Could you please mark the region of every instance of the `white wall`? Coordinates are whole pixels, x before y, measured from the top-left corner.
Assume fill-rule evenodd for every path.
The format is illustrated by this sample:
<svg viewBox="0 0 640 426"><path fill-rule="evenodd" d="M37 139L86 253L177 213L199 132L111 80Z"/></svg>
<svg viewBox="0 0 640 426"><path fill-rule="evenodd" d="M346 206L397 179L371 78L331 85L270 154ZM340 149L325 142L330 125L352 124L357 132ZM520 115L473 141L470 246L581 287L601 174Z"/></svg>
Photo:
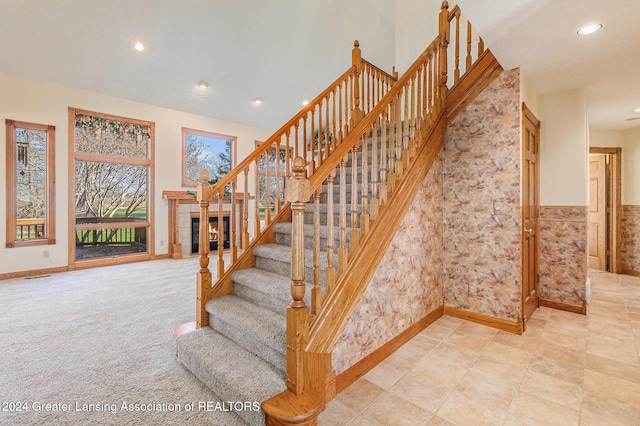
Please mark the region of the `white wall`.
<svg viewBox="0 0 640 426"><path fill-rule="evenodd" d="M622 148L622 204L627 205L640 205L640 127L631 129L617 130L590 129L590 140L589 142L591 147L618 147Z"/></svg>
<svg viewBox="0 0 640 426"><path fill-rule="evenodd" d="M72 107L155 122L155 181L154 189L155 255L167 254L168 228L168 202L160 197L163 190L181 190L182 167L181 162L181 127L185 127L237 136L237 158L239 162L254 150L254 140L264 140L270 136L271 132L246 126L88 92L0 73L0 120L9 119L56 126L55 164L56 172L55 211L57 244L49 246L6 248L6 226L0 227L0 274L19 271L68 266L68 211L69 207L68 170L69 161L68 138L68 107ZM0 222L6 223L6 176L4 172L0 174ZM0 136L0 162L4 171L6 163L6 131L1 131ZM43 258L43 250L49 250L49 258Z"/></svg>
<svg viewBox="0 0 640 426"><path fill-rule="evenodd" d="M396 70L400 76L404 73L413 62L426 48L434 39L438 33L438 16L441 10L442 0L396 0L395 51L395 63ZM455 6L455 2L449 0L449 11Z"/></svg>
<svg viewBox="0 0 640 426"><path fill-rule="evenodd" d="M541 96L535 91L531 85L526 72L520 69L520 97L521 102L525 102L529 110L531 110L539 120L541 116Z"/></svg>
<svg viewBox="0 0 640 426"><path fill-rule="evenodd" d="M538 117L541 121L540 162L540 197L541 205L552 206L588 206L588 132L585 97L583 88L569 91L551 93L541 96L541 113Z"/></svg>

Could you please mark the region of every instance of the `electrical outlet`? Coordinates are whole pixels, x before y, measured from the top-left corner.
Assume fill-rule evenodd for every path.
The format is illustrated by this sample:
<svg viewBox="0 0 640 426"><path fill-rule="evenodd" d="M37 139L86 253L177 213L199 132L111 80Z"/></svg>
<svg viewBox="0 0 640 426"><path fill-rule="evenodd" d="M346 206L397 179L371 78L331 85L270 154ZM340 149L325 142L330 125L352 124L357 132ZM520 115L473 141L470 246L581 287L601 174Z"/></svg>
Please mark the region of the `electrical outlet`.
<svg viewBox="0 0 640 426"><path fill-rule="evenodd" d="M163 247L165 242L163 241L165 240L160 240L159 243L160 247Z"/></svg>
<svg viewBox="0 0 640 426"><path fill-rule="evenodd" d="M474 294L475 296L476 292L476 285L474 284L469 284L469 294Z"/></svg>
<svg viewBox="0 0 640 426"><path fill-rule="evenodd" d="M49 258L49 250L43 250L42 255L43 258Z"/></svg>

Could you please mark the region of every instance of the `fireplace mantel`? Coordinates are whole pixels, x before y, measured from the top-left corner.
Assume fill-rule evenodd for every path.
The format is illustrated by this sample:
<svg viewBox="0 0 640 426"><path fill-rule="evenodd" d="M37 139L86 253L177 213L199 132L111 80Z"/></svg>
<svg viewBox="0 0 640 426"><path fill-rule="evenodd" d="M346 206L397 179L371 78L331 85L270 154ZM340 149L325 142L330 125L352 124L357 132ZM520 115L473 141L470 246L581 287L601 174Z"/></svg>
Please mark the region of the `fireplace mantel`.
<svg viewBox="0 0 640 426"><path fill-rule="evenodd" d="M168 200L168 253L170 258L177 259L183 258L183 252L182 243L180 239L179 206L182 204L198 204L195 195L189 194L184 190L180 191L174 190L164 190L161 197ZM236 193L235 202L238 207L237 211L241 216L244 209L244 193ZM218 202L210 204L209 212L217 214ZM223 198L223 204L229 205L232 201L227 198ZM242 223L238 219L236 223ZM247 198L251 199L254 197L250 196Z"/></svg>

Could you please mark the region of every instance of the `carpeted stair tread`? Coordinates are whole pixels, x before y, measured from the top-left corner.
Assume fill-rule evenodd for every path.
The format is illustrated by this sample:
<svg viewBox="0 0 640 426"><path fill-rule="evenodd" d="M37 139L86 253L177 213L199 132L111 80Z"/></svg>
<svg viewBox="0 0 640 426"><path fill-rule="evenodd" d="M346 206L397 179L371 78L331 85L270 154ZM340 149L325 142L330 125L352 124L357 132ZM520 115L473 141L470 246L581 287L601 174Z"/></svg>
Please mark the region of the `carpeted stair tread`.
<svg viewBox="0 0 640 426"><path fill-rule="evenodd" d="M280 274L257 268L248 268L233 272L231 278L234 283L234 290L236 295L255 304L260 305L277 313L285 314L286 308L290 305L292 300L290 293L291 278Z"/></svg>
<svg viewBox="0 0 640 426"><path fill-rule="evenodd" d="M210 300L204 307L210 315L209 326L241 346L264 359L284 374L286 369L285 353L286 345L286 320L285 311L281 314L276 313L267 308L254 304L235 295L230 295Z"/></svg>
<svg viewBox="0 0 640 426"><path fill-rule="evenodd" d="M284 376L278 373L264 360L230 340L210 327L203 327L197 330L182 335L177 338L178 357L184 366L188 369L223 401L247 401L260 403L287 389ZM237 415L250 425L265 424L264 413L260 411L234 411Z"/></svg>
<svg viewBox="0 0 640 426"><path fill-rule="evenodd" d="M275 224L273 228L276 233L288 234L292 234L292 222L281 222L276 224ZM313 236L314 232L314 224L304 224L304 236ZM320 238L327 238L328 229L326 225L320 225ZM334 238L339 239L339 226L334 226ZM347 228L347 235L351 228L349 223Z"/></svg>
<svg viewBox="0 0 640 426"><path fill-rule="evenodd" d="M291 247L286 245L276 244L263 244L265 245L256 246L253 251L254 256L269 259L284 263L291 264ZM313 268L313 251L305 248L305 264L306 268ZM326 268L327 260L326 252L320 252L320 263L321 267Z"/></svg>

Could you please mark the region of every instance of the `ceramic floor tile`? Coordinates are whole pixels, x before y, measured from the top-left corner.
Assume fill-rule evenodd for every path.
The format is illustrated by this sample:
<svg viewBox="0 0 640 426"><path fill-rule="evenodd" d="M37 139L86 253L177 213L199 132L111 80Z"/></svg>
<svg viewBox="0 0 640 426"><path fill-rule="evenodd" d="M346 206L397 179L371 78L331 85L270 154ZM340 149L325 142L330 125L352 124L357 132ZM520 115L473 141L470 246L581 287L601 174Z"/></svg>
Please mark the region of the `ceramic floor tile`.
<svg viewBox="0 0 640 426"><path fill-rule="evenodd" d="M410 402L434 414L451 391L451 387L445 386L435 381L424 375L416 373L412 373L406 375L388 391L393 394Z"/></svg>
<svg viewBox="0 0 640 426"><path fill-rule="evenodd" d="M434 322L434 324L448 328L452 329L456 329L459 326L465 322L464 320L446 315L444 315Z"/></svg>
<svg viewBox="0 0 640 426"><path fill-rule="evenodd" d="M485 348L482 352L483 355L498 360L507 360L509 362L525 368L529 365L533 355L532 352L502 344L492 341Z"/></svg>
<svg viewBox="0 0 640 426"><path fill-rule="evenodd" d="M501 383L501 381L492 379L482 375L474 371L470 371L456 386L455 391L462 393L466 396L474 399L479 402L484 403L503 411L507 411L517 390L517 387L508 387Z"/></svg>
<svg viewBox="0 0 640 426"><path fill-rule="evenodd" d="M409 370L422 358L427 355L428 352L426 352L422 349L414 345L409 345L405 344L388 357L386 360L397 367L402 369Z"/></svg>
<svg viewBox="0 0 640 426"><path fill-rule="evenodd" d="M421 333L415 336L415 337L405 344L405 346L412 346L422 350L425 354L429 352L433 349L439 344L440 344L441 340L430 337Z"/></svg>
<svg viewBox="0 0 640 426"><path fill-rule="evenodd" d="M455 426L454 424L436 415L434 415L430 420L428 424L428 426Z"/></svg>
<svg viewBox="0 0 640 426"><path fill-rule="evenodd" d="M622 379L590 370L585 370L584 385L584 389L598 393L608 398L628 402L636 405L640 405L640 384L635 383Z"/></svg>
<svg viewBox="0 0 640 426"><path fill-rule="evenodd" d="M363 378L360 378L341 393L335 398L348 407L360 413L385 391L383 388L374 384Z"/></svg>
<svg viewBox="0 0 640 426"><path fill-rule="evenodd" d="M453 328L440 325L437 322L430 325L419 334L421 334L433 338L437 340L442 340L450 334L453 330Z"/></svg>
<svg viewBox="0 0 640 426"><path fill-rule="evenodd" d="M374 368L365 374L362 378L386 390L387 390L401 378L408 370L398 367L387 361L383 361Z"/></svg>
<svg viewBox="0 0 640 426"><path fill-rule="evenodd" d="M542 356L581 368L584 366L586 356L585 352L570 349L550 343L541 342L537 348L536 347L535 355Z"/></svg>
<svg viewBox="0 0 640 426"><path fill-rule="evenodd" d="M591 337L587 345L587 354L592 354L611 359L617 361L629 363L639 363L638 352L634 340L620 340L616 338L600 339L591 339Z"/></svg>
<svg viewBox="0 0 640 426"><path fill-rule="evenodd" d="M640 417L640 406L613 398L610 398L600 393L586 390L583 394L582 403L582 414L581 425L638 425Z"/></svg>
<svg viewBox="0 0 640 426"><path fill-rule="evenodd" d="M439 358L452 364L465 368L469 368L477 358L480 352L478 352L442 342L438 347L431 351L430 356L435 358Z"/></svg>
<svg viewBox="0 0 640 426"><path fill-rule="evenodd" d="M455 390L444 402L436 414L440 417L458 426L478 426L485 425L489 426L500 425L505 420L507 413L505 410L499 409L489 404L478 401ZM459 408L464 406L464 410Z"/></svg>
<svg viewBox="0 0 640 426"><path fill-rule="evenodd" d="M539 356L535 355L530 364L529 369L531 371L542 373L576 385L582 386L584 378L584 368L543 356Z"/></svg>
<svg viewBox="0 0 640 426"><path fill-rule="evenodd" d="M341 402L340 400L334 399L329 403L324 411L318 416L318 426L334 426L345 425L359 415L359 412Z"/></svg>
<svg viewBox="0 0 640 426"><path fill-rule="evenodd" d="M566 382L545 374L532 371L526 373L519 390L523 392L543 398L575 410L580 410L582 394L582 387L572 383Z"/></svg>
<svg viewBox="0 0 640 426"><path fill-rule="evenodd" d="M489 339L489 340L493 338L498 331L498 330L493 328L467 321L458 327L457 330L464 333L478 337Z"/></svg>
<svg viewBox="0 0 640 426"><path fill-rule="evenodd" d="M422 374L439 383L450 388L454 388L463 377L467 374L468 368L453 364L438 357L428 355L419 361L415 366L412 371L416 373Z"/></svg>
<svg viewBox="0 0 640 426"><path fill-rule="evenodd" d="M477 337L456 330L443 340L445 343L452 344L459 347L479 352L483 350L489 342L489 340L483 338Z"/></svg>
<svg viewBox="0 0 640 426"><path fill-rule="evenodd" d="M508 387L515 387L519 386L526 370L526 368L509 362L504 360L498 360L482 355L481 355L471 368L471 370L485 376L495 382Z"/></svg>
<svg viewBox="0 0 640 426"><path fill-rule="evenodd" d="M524 424L569 426L573 425L578 426L580 419L580 415L578 411L539 397L522 392L518 392L510 408L509 413L520 421L525 421Z"/></svg>
<svg viewBox="0 0 640 426"><path fill-rule="evenodd" d="M432 413L390 392L386 392L373 402L362 414L363 419L371 419L377 423L392 426L413 426L427 425L433 415Z"/></svg>

